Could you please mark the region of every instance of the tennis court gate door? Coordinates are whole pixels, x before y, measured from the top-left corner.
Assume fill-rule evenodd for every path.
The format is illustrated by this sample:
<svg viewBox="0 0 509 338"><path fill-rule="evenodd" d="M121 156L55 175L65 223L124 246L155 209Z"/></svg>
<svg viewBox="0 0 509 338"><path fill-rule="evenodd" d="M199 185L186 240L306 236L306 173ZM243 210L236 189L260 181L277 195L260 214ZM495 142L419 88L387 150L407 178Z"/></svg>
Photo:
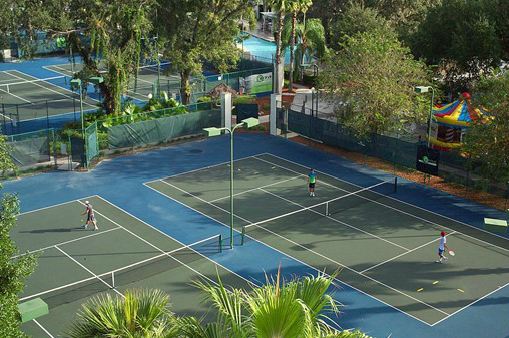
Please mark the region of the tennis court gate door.
<svg viewBox="0 0 509 338"><path fill-rule="evenodd" d="M97 122L95 122L89 126L85 130L85 138L86 146L85 144L86 154L86 166L88 167L94 158L96 158L99 154L99 149L97 129Z"/></svg>

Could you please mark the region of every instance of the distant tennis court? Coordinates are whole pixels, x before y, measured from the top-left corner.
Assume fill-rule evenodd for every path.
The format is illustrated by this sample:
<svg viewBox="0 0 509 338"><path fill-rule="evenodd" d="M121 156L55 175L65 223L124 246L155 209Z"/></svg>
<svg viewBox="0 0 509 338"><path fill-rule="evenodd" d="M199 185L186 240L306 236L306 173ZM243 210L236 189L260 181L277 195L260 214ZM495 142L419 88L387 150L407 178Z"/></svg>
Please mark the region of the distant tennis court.
<svg viewBox="0 0 509 338"><path fill-rule="evenodd" d="M176 241L99 196L88 197L94 207L99 227L98 231L81 229L85 199L73 201L21 214L17 226L11 235L21 252L28 250L39 255L38 268L28 279L20 303L40 296L49 306L49 314L22 325L24 332L34 337L49 337L64 336L83 302L96 295L107 293L120 296L128 288L156 288L170 293L173 312L191 314L201 317L214 318L215 314L207 312L207 307L201 303L202 294L190 284L192 280L202 279L215 284L218 273L225 284L242 288L249 288L249 283L208 259L221 251L220 236L211 237L186 246Z"/></svg>
<svg viewBox="0 0 509 338"><path fill-rule="evenodd" d="M259 241L317 270L331 273L341 270L337 279L365 293L423 323L432 326L443 321L507 285L509 280L509 240L494 234L397 200L397 190L392 177L385 182L374 181L361 187L319 172L315 198L307 193L307 174L309 168L270 154L260 154L235 161L235 199L236 245L249 245ZM196 170L145 183L151 189L227 226L229 222L229 164L225 163ZM436 263L440 231L446 231L449 246L455 250L457 255L444 264Z"/></svg>
<svg viewBox="0 0 509 338"><path fill-rule="evenodd" d="M177 90L180 86L180 76L175 74L170 74L171 64L168 62L162 62L159 66L156 64L140 66L138 70L137 79L132 76L129 83L128 88L127 95L132 98L144 101L148 101L148 95L154 92L158 82L161 89L169 92L173 89ZM77 72L84 68L82 64L77 63L76 65L66 64L47 66L45 68L59 74L72 77L73 71Z"/></svg>
<svg viewBox="0 0 509 338"><path fill-rule="evenodd" d="M9 122L16 123L21 121L44 118L52 116L75 112L80 110L79 94L70 89L69 76L58 76L42 79L37 78L28 74L16 70L0 71L0 123L5 123ZM88 97L83 100L84 111L97 108L97 101Z"/></svg>

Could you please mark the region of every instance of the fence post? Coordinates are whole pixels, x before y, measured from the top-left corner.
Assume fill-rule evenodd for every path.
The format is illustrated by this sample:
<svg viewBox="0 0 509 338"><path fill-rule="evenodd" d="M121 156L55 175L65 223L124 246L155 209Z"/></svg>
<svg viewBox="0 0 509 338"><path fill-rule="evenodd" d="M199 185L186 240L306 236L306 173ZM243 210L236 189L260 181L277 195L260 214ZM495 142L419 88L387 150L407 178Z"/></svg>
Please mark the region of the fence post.
<svg viewBox="0 0 509 338"><path fill-rule="evenodd" d="M49 119L49 105L48 100L45 101L46 105L46 128L48 129L50 128Z"/></svg>

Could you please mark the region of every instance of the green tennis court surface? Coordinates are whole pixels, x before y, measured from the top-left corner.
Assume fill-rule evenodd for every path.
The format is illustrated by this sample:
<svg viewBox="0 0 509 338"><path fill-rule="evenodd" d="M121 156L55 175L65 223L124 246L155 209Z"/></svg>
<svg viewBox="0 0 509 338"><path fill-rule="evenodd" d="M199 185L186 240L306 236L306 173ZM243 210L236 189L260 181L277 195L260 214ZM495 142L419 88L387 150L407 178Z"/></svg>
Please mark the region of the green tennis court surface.
<svg viewBox="0 0 509 338"><path fill-rule="evenodd" d="M169 292L172 311L199 316L212 316L201 302L202 296L199 291L189 284L194 280L203 279L216 282L218 273L226 285L247 288L249 283L212 262L205 255L218 253L220 242L218 236L203 240L186 247L98 196L88 198L94 207L100 231L86 230L81 228L83 216L79 216L84 209L83 201L74 201L20 215L18 223L12 236L21 252L28 250L39 253L38 268L28 279L21 301L41 297L49 306L49 314L23 325L23 330L32 337L58 336L63 335L79 310L82 303L91 297L101 294L121 295L126 288L156 288Z"/></svg>
<svg viewBox="0 0 509 338"><path fill-rule="evenodd" d="M235 161L235 215L237 231L244 233L244 246L253 240L258 240L318 270L330 273L341 270L338 279L429 325L433 325L451 316L508 283L509 279L509 242L505 239L397 200L393 180L364 189L318 172L317 197L309 197L307 190L307 167L267 154L263 154ZM146 183L146 185L162 194L225 224L229 224L229 164L221 164ZM457 252L446 264L436 263L439 237L442 230L448 233L448 245Z"/></svg>
<svg viewBox="0 0 509 338"><path fill-rule="evenodd" d="M147 95L153 93L154 89L153 86L157 84L158 78L158 69L157 65L148 65L144 66L140 66L138 71L137 80L131 77L128 87L127 95L133 98L146 101L148 100ZM159 70L159 83L161 87L161 90L169 91L170 88L174 88L178 89L180 86L180 76L177 74L169 74L170 63L166 62L161 62ZM70 64L66 64L47 66L45 68L59 74L72 77L74 72L80 71L83 67L83 64L78 63L73 66Z"/></svg>
<svg viewBox="0 0 509 338"><path fill-rule="evenodd" d="M18 121L22 121L73 112L80 110L78 94L72 91L69 84L69 77L63 76L57 76L44 79L40 79L16 70L0 71L0 112L2 119L4 115L7 120L14 119ZM91 109L97 107L97 102L89 98L84 98L83 103L84 109Z"/></svg>

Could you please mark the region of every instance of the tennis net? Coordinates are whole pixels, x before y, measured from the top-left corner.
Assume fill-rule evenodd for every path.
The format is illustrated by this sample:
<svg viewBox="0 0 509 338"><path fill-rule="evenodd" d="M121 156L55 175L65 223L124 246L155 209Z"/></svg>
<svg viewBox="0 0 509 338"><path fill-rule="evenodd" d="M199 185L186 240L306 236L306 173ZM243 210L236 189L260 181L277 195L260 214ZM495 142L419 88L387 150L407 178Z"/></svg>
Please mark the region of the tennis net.
<svg viewBox="0 0 509 338"><path fill-rule="evenodd" d="M110 271L100 274L94 275L88 278L41 292L28 296L20 298L20 302L26 301L40 296L50 307L53 307L87 298L103 292L119 288L157 276L182 266L187 266L192 263L201 259L206 255L220 252L222 249L222 240L221 235L216 235L177 249L166 252L162 252L156 256Z"/></svg>
<svg viewBox="0 0 509 338"><path fill-rule="evenodd" d="M42 79L27 80L15 82L4 84L0 84L0 92L11 94L25 92L34 90L34 86L40 88L50 91L52 91L54 86L66 86L68 82L67 80L68 76L58 76ZM27 100L20 98L26 102Z"/></svg>
<svg viewBox="0 0 509 338"><path fill-rule="evenodd" d="M343 211L355 207L359 205L359 199L373 201L371 200L376 200L390 193L397 191L397 176L393 180L385 181L351 192L344 190L345 194L336 198L323 202L304 207L300 209L296 210L264 220L246 225L242 227L241 238L241 243L243 244L245 240L245 236L251 232L263 227L263 225L280 221L287 218L293 223L293 219L288 217L301 213L305 211L309 211L316 215L320 215L326 217L330 217Z"/></svg>
<svg viewBox="0 0 509 338"><path fill-rule="evenodd" d="M159 70L160 74L165 74L170 70L171 64L168 62L163 62L159 64L160 65L154 64L144 66L140 66L138 69L138 75L157 75Z"/></svg>

